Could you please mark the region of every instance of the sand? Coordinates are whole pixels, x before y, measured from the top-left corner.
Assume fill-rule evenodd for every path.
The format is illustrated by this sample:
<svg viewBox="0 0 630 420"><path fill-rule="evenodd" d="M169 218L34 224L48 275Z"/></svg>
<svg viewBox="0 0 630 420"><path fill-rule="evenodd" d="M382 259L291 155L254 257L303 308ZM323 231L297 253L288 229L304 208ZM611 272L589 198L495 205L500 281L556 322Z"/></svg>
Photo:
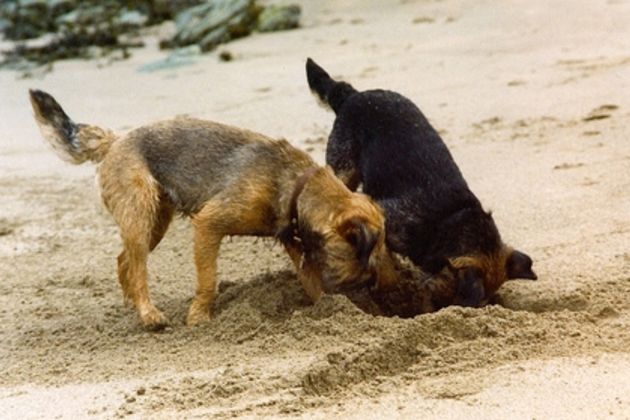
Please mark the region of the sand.
<svg viewBox="0 0 630 420"><path fill-rule="evenodd" d="M224 418L228 417L367 418L630 418L630 95L630 1L524 1L342 1L303 1L303 29L248 37L176 69L143 73L137 69L163 57L150 30L147 45L126 61L71 61L55 64L53 72L24 80L14 73L0 73L0 418ZM43 143L32 118L26 93L31 86L52 92L76 121L100 124L119 131L174 115L188 115L237 125L287 139L312 153L321 163L333 117L311 97L303 74L307 55L360 89L389 88L409 96L439 129L472 188L494 216L505 240L533 257L539 281L512 281L499 290L498 304L479 309L450 308L407 320L364 314L344 296L328 296L312 306L297 283L287 257L274 241L239 238L224 241L219 262L220 293L211 324L188 329L183 321L194 290L190 229L186 220L177 220L150 259L150 293L173 324L161 334L143 331L132 309L124 307L116 278L115 259L120 247L115 225L99 205L94 184L94 167L63 164ZM235 60L225 63L217 58L221 50L231 51Z"/></svg>

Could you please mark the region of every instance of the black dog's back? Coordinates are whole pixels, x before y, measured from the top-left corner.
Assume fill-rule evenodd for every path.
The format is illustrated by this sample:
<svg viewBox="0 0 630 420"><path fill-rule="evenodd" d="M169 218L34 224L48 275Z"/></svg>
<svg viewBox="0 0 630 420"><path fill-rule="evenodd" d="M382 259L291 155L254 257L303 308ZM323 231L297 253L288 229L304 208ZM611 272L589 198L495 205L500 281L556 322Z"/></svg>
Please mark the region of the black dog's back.
<svg viewBox="0 0 630 420"><path fill-rule="evenodd" d="M383 199L413 193L425 203L433 202L438 196L442 200L449 196L460 197L468 191L467 184L439 135L416 106L410 100L394 92L382 90L370 90L353 95L344 103L338 114L347 130L360 134L356 140L360 142L360 169L364 191L375 198Z"/></svg>
<svg viewBox="0 0 630 420"><path fill-rule="evenodd" d="M395 92L384 90L371 90L359 92L347 83L334 81L325 71L309 58L306 65L308 82L311 89L325 104L330 106L337 115L327 149L327 160L334 168L348 162L336 162L337 154L346 156L350 150L353 160L361 166L355 169L360 173L364 191L378 200L398 196L413 190L430 200L437 194L441 197L461 194L468 190L467 184L442 139L415 104L405 97Z"/></svg>

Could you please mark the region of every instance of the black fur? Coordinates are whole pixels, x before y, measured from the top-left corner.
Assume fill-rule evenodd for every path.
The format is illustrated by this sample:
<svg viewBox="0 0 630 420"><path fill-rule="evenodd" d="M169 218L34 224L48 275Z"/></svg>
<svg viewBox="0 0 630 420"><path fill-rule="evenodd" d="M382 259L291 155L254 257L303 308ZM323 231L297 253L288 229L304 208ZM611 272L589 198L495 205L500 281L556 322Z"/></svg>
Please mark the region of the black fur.
<svg viewBox="0 0 630 420"><path fill-rule="evenodd" d="M362 184L363 191L371 196L384 208L386 215L387 244L393 250L410 258L415 264L432 273L437 273L447 265L449 257L495 254L503 246L499 232L490 213L484 211L480 202L471 191L441 137L421 112L410 100L395 92L383 90L357 91L345 82L336 82L312 60L308 59L306 67L309 86L324 102L328 102L337 115L327 144L326 161L352 190ZM529 271L533 274L529 258ZM472 288L469 293L478 294Z"/></svg>
<svg viewBox="0 0 630 420"><path fill-rule="evenodd" d="M309 58L307 60L307 76L309 85L312 91L318 94L318 95L323 102L328 104L336 113L347 97L356 92L356 90L350 85L344 82L336 82L331 79L325 71Z"/></svg>
<svg viewBox="0 0 630 420"><path fill-rule="evenodd" d="M533 263L531 258L527 255L519 251L514 251L509 257L506 263L506 269L508 278L512 279L517 278L523 278L527 279L536 280L536 276L531 269Z"/></svg>
<svg viewBox="0 0 630 420"><path fill-rule="evenodd" d="M473 307L477 307L481 306L486 296L482 279L484 275L478 269L474 268L465 269L461 274L461 278L457 288L455 303L461 306Z"/></svg>

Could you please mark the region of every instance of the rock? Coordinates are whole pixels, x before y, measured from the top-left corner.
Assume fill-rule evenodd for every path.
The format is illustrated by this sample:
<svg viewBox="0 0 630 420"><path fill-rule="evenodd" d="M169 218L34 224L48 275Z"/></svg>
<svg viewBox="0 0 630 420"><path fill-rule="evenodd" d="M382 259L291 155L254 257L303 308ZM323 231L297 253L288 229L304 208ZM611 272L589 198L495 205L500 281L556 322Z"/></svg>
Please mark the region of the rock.
<svg viewBox="0 0 630 420"><path fill-rule="evenodd" d="M77 0L48 0L48 10L50 15L54 18L63 14L67 13L77 6Z"/></svg>
<svg viewBox="0 0 630 420"><path fill-rule="evenodd" d="M102 2L102 4L95 5L83 4L62 15L58 15L55 19L55 24L58 30L76 32L85 32L94 33L100 31L107 32L111 35L116 36L132 30L136 30L147 25L150 21L148 14L150 11L146 8L131 9L126 7L121 7L114 3Z"/></svg>
<svg viewBox="0 0 630 420"><path fill-rule="evenodd" d="M187 47L177 49L163 59L158 60L144 65L139 68L138 71L144 73L150 73L161 70L171 70L180 67L192 64L196 62L195 58L201 54L201 48L197 45L191 45Z"/></svg>
<svg viewBox="0 0 630 420"><path fill-rule="evenodd" d="M206 34L198 43L198 44L204 52L211 51L215 47L221 44L228 42L231 38L229 34L229 29L225 26L221 26Z"/></svg>
<svg viewBox="0 0 630 420"><path fill-rule="evenodd" d="M57 17L55 20L56 25L61 29L70 30L86 30L93 31L95 26L104 26L113 16L102 4L97 6L83 6L75 9L67 13Z"/></svg>
<svg viewBox="0 0 630 420"><path fill-rule="evenodd" d="M12 18L16 14L17 8L17 1L4 1L0 0L0 17L5 18Z"/></svg>
<svg viewBox="0 0 630 420"><path fill-rule="evenodd" d="M176 33L174 38L160 42L161 47L178 48L196 44L196 51L210 51L219 45L250 34L253 30L272 31L298 27L301 10L298 5L261 7L253 0L102 0L0 0L0 31L8 40L30 40L5 52L0 67L11 68L24 66L24 61L31 61L40 65L50 63L56 60L77 57L88 58L92 56L91 47L98 47L99 55L108 53L114 50L123 50L123 57L128 56L127 48L142 45L134 38L138 29L168 19L175 18ZM139 71L151 71L155 69L176 67L190 63L192 59L190 54L179 50L162 60L146 65ZM230 59L222 56L225 61Z"/></svg>
<svg viewBox="0 0 630 420"><path fill-rule="evenodd" d="M286 6L274 5L270 5L263 10L258 17L257 24L257 31L264 32L277 31L291 29L299 27L299 21L301 13L301 9L299 5L290 5Z"/></svg>
<svg viewBox="0 0 630 420"><path fill-rule="evenodd" d="M139 41L124 36L152 22L153 0L137 0L133 1L119 0L0 0L0 30L8 40L29 40L4 52L0 67L9 68L23 68L26 60L42 65L61 59L77 57L88 58L93 57L96 51L98 56L109 53L114 50L121 50L124 57L128 56L127 48L141 46ZM173 3L191 4L192 0Z"/></svg>
<svg viewBox="0 0 630 420"><path fill-rule="evenodd" d="M219 53L219 58L220 60L225 62L232 61L234 57L233 58L233 54L230 51L224 50Z"/></svg>
<svg viewBox="0 0 630 420"><path fill-rule="evenodd" d="M5 30L4 34L6 38L14 40L19 40L37 37L47 32L50 25L50 20L48 16L47 0L18 0L13 1L3 1L0 11L1 15L11 23Z"/></svg>
<svg viewBox="0 0 630 420"><path fill-rule="evenodd" d="M197 43L203 51L209 51L221 44L249 34L256 29L263 32L289 29L298 27L301 10L299 5L280 6L272 5L263 9L257 5L255 0L211 0L183 11L176 16L176 33L174 37L161 43L162 47L171 47L184 46Z"/></svg>
<svg viewBox="0 0 630 420"><path fill-rule="evenodd" d="M184 10L203 3L203 0L153 0L151 3L151 12L153 20L161 21L162 20L171 19Z"/></svg>
<svg viewBox="0 0 630 420"><path fill-rule="evenodd" d="M0 33L5 33L7 29L11 27L12 25L11 21L2 17L0 17Z"/></svg>
<svg viewBox="0 0 630 420"><path fill-rule="evenodd" d="M122 32L135 29L138 29L146 25L149 20L148 16L136 10L123 9L114 19L113 24Z"/></svg>
<svg viewBox="0 0 630 420"><path fill-rule="evenodd" d="M18 3L18 7L20 8L31 9L40 9L47 10L48 6L48 1L46 0L19 0Z"/></svg>
<svg viewBox="0 0 630 420"><path fill-rule="evenodd" d="M220 44L236 38L248 35L252 30L259 12L254 0L213 0L186 10L177 15L175 22L177 31L172 43L177 46L183 46L198 43L203 51L208 51Z"/></svg>

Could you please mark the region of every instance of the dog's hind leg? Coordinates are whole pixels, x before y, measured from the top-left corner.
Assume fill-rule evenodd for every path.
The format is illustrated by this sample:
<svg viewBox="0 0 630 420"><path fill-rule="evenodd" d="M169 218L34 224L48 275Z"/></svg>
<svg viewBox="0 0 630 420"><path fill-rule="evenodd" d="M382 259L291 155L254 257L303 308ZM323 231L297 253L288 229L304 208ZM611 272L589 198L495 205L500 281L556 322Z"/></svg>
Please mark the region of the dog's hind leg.
<svg viewBox="0 0 630 420"><path fill-rule="evenodd" d="M133 302L144 326L153 330L163 328L167 322L164 316L152 303L149 297L147 263L150 250L155 247L163 235L173 214L169 207L163 208L157 183L144 167L130 161L125 165L111 162L112 166L118 167L114 173L109 166L110 162L104 162L99 175L103 200L119 227L124 249L118 258L118 273L125 300Z"/></svg>
<svg viewBox="0 0 630 420"><path fill-rule="evenodd" d="M129 262L126 251L124 250L119 254L117 258L118 266L117 270L118 272L118 280L120 285L123 292L123 297L125 304L133 303L129 291L129 283L128 276Z"/></svg>
<svg viewBox="0 0 630 420"><path fill-rule="evenodd" d="M124 292L133 302L145 327L154 330L163 328L167 323L166 319L163 315L152 303L149 295L147 263L149 253L159 242L166 230L167 223L162 220L160 224L158 215L150 215L144 211L140 212L145 214L137 218L133 228L121 229L124 246L124 254L127 260L126 290ZM154 223L145 223L145 219Z"/></svg>
<svg viewBox="0 0 630 420"><path fill-rule="evenodd" d="M164 236L172 220L174 213L174 207L170 202L166 201L166 197L161 197L160 206L158 210L152 232L149 248L150 252L154 250L160 242Z"/></svg>
<svg viewBox="0 0 630 420"><path fill-rule="evenodd" d="M149 252L153 251L160 242L167 230L173 217L174 209L170 203L162 201L160 205L150 238ZM133 303L130 293L128 272L129 266L129 260L126 251L124 250L118 255L118 276L119 282L123 291L123 295L125 303Z"/></svg>
<svg viewBox="0 0 630 420"><path fill-rule="evenodd" d="M223 234L211 225L214 221L210 215L210 218L197 218L193 220L195 230L194 239L194 257L197 274L197 284L195 296L188 312L186 323L190 326L195 325L210 319L210 307L212 306L216 292L216 277L217 261L220 244Z"/></svg>
<svg viewBox="0 0 630 420"><path fill-rule="evenodd" d="M162 328L168 323L162 314L153 304L150 299L148 285L147 281L148 277L147 264L149 249L150 232L147 233L137 231L138 235L129 235L123 239L125 248L124 252L128 259L127 282L127 292L134 304L145 327L153 330L157 330Z"/></svg>

